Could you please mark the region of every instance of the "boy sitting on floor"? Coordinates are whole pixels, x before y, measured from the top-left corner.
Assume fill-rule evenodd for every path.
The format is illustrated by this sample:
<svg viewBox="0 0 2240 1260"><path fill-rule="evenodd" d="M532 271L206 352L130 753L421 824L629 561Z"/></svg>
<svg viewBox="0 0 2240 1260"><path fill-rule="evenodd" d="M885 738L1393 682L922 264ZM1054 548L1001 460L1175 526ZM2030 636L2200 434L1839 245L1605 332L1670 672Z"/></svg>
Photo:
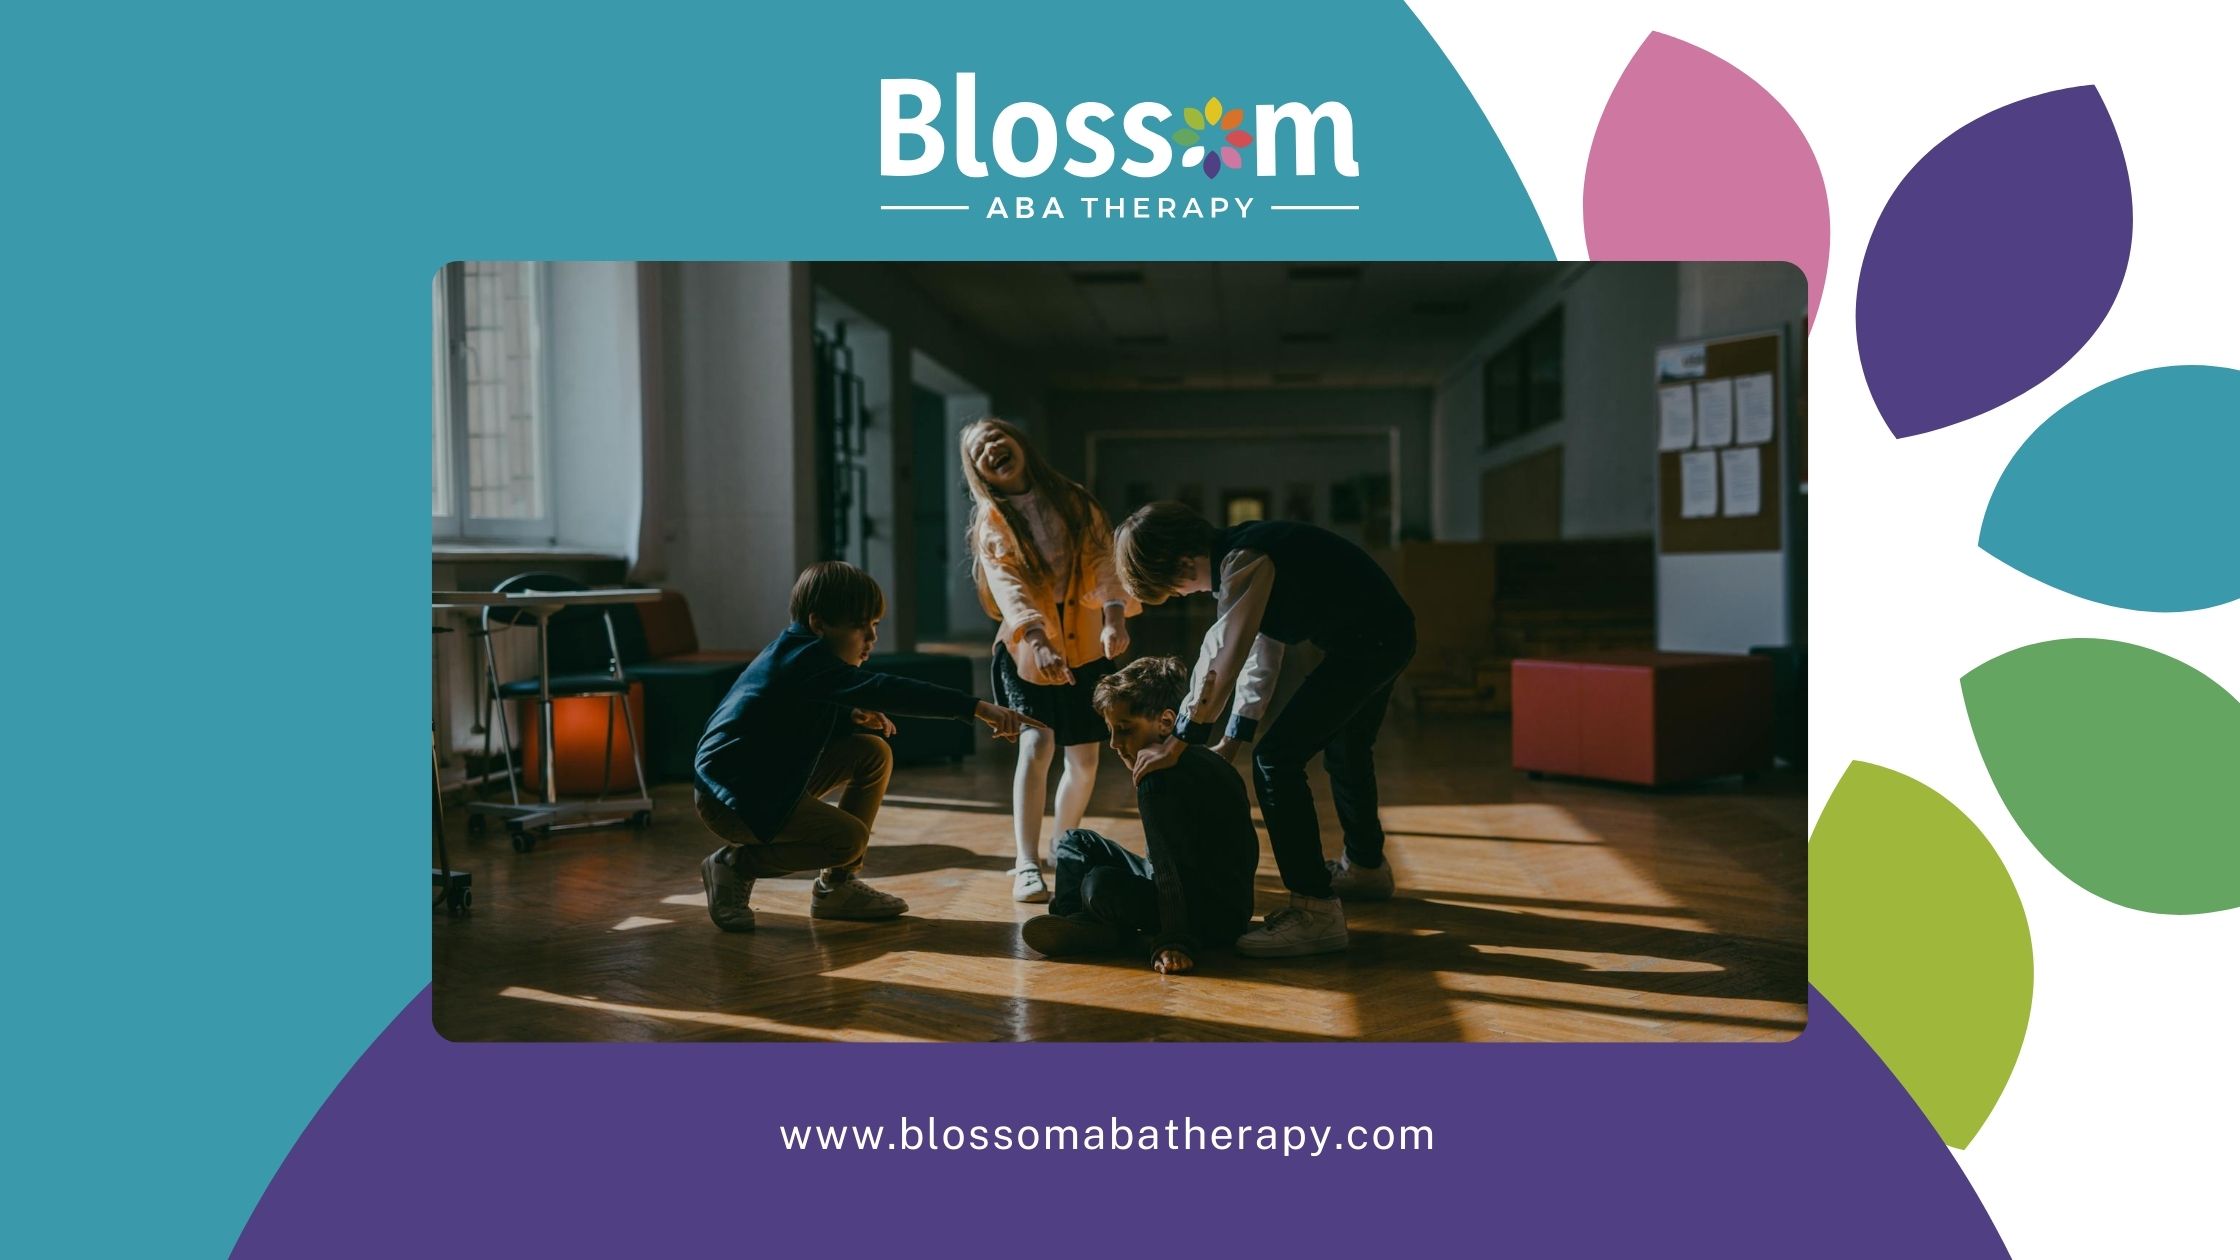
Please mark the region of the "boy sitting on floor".
<svg viewBox="0 0 2240 1260"><path fill-rule="evenodd" d="M714 713L697 750L694 801L702 821L726 843L701 863L710 917L722 931L749 932L756 922L747 902L756 879L822 868L811 897L810 916L828 919L890 919L907 911L906 902L855 879L892 768L892 752L880 734L894 733L888 714L982 720L1002 739L1015 740L1023 727L1042 727L1034 720L951 688L863 669L885 610L883 592L869 573L843 562L821 562L802 572L791 593L792 624L755 658ZM845 788L838 807L818 799L835 788Z"/></svg>
<svg viewBox="0 0 2240 1260"><path fill-rule="evenodd" d="M1259 846L1241 778L1226 760L1203 747L1191 746L1169 764L1139 772L1138 759L1155 752L1172 734L1188 680L1182 666L1172 657L1142 658L1097 682L1092 702L1109 727L1111 747L1136 775L1137 798L1150 858L1141 857L1093 831L1077 829L1063 833L1055 844L1055 889L1048 912L1022 925L1023 942L1046 956L1114 951L1146 936L1152 967L1167 975L1190 971L1208 944L1232 942L1251 921Z"/></svg>

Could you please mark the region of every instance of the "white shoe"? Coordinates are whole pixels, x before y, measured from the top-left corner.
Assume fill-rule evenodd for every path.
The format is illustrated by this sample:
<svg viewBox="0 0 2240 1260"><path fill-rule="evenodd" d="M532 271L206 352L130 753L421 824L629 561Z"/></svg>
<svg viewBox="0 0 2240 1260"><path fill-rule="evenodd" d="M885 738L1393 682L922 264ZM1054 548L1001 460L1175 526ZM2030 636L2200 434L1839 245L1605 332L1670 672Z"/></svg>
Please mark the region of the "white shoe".
<svg viewBox="0 0 2240 1260"><path fill-rule="evenodd" d="M1234 945L1239 954L1254 958L1295 957L1342 951L1348 947L1349 939L1342 904L1339 898L1317 899L1292 894L1288 907L1267 917L1259 927L1240 936Z"/></svg>
<svg viewBox="0 0 2240 1260"><path fill-rule="evenodd" d="M746 932L755 929L755 916L747 903L755 881L740 874L734 866L722 860L728 851L728 846L705 857L701 867L709 917L719 929L729 932Z"/></svg>
<svg viewBox="0 0 2240 1260"><path fill-rule="evenodd" d="M1052 894L1044 880L1039 866L1030 864L1014 868L1011 872L1014 878L1013 898L1017 903L1045 903L1051 900Z"/></svg>
<svg viewBox="0 0 2240 1260"><path fill-rule="evenodd" d="M851 920L878 920L894 918L906 912L909 907L903 899L871 888L860 879L850 878L835 885L828 885L821 876L813 886L810 913L812 918Z"/></svg>
<svg viewBox="0 0 2240 1260"><path fill-rule="evenodd" d="M1394 894L1395 883L1390 861L1373 869L1353 865L1348 858L1342 857L1325 863L1330 872L1333 894L1342 901L1369 901L1389 899Z"/></svg>

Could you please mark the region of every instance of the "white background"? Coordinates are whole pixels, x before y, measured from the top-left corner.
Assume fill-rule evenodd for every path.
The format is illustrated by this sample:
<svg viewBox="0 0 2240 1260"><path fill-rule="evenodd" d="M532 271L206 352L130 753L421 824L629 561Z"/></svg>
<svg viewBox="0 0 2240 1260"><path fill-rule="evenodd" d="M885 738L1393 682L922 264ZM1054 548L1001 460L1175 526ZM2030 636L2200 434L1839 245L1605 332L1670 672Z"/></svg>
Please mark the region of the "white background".
<svg viewBox="0 0 2240 1260"><path fill-rule="evenodd" d="M2193 614L2141 614L2093 605L2023 577L1975 547L1984 505L2009 457L2040 422L2073 398L2121 374L2174 363L2240 364L2240 76L2234 69L2240 6L2035 5L1987 12L1956 4L1484 5L1458 0L1415 0L1413 8L1477 97L1563 259L1587 258L1581 206L1585 166L1604 103L1637 48L1652 30L1695 44L1748 74L1789 110L1818 157L1830 200L1832 252L1811 345L1811 806L1814 816L1850 760L1872 761L1925 781L1982 827L2014 879L2030 923L2037 975L2028 1032L2010 1083L1980 1134L1958 1158L2017 1257L2240 1255L2231 1226L2240 1124L2240 913L2160 917L2116 907L2074 886L2042 859L2009 819L1975 749L1958 681L1973 666L2022 644L2082 635L2126 640L2178 657L2240 694L2240 603ZM1880 423L1858 365L1853 318L1858 266L1882 205L1914 163L1949 133L1987 112L2044 91L2093 84L2112 114L2129 166L2136 227L2124 287L2098 335L2060 371L2010 404L1955 427L1900 442Z"/></svg>

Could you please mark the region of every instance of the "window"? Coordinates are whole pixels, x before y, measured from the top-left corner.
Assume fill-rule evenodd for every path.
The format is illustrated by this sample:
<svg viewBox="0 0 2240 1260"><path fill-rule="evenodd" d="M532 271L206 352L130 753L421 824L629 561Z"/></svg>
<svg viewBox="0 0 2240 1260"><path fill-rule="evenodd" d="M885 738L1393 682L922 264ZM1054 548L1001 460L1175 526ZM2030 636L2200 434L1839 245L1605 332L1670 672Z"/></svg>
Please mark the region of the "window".
<svg viewBox="0 0 2240 1260"><path fill-rule="evenodd" d="M1231 527L1267 519L1268 490L1225 490L1222 497L1224 523Z"/></svg>
<svg viewBox="0 0 2240 1260"><path fill-rule="evenodd" d="M1488 447L1563 417L1563 308L1559 306L1487 360L1483 372L1484 394L1484 442Z"/></svg>
<svg viewBox="0 0 2240 1260"><path fill-rule="evenodd" d="M434 531L437 538L548 541L554 536L548 490L550 461L544 348L544 284L538 263L466 262L445 265L434 282L432 485Z"/></svg>

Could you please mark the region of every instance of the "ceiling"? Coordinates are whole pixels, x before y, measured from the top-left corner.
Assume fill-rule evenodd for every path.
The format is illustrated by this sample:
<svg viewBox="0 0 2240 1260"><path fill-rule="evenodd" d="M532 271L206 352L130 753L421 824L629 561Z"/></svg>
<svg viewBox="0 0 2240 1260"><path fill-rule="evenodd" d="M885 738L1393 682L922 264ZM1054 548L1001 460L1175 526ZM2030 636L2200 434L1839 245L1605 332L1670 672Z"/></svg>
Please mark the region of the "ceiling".
<svg viewBox="0 0 2240 1260"><path fill-rule="evenodd" d="M895 266L971 332L1005 352L1025 356L1052 388L1064 390L1431 386L1439 382L1507 310L1562 267L1562 263L1098 263L908 263Z"/></svg>

